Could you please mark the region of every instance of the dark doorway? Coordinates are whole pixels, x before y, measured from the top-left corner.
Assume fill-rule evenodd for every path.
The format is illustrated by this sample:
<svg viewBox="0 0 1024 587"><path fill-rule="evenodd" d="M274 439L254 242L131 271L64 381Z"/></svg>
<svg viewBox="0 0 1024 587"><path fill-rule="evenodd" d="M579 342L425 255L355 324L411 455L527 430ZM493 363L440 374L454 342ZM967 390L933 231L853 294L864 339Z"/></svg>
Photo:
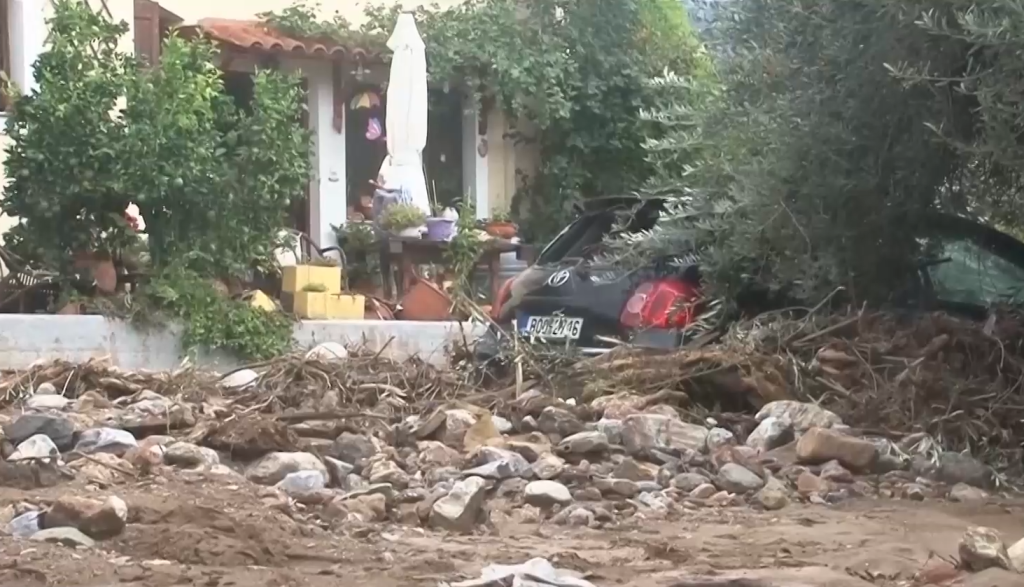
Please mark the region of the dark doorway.
<svg viewBox="0 0 1024 587"><path fill-rule="evenodd" d="M445 92L439 89L429 90L428 133L424 154L424 163L428 189L439 206L453 206L465 196L463 181L463 142L462 138L463 122L463 104L459 92Z"/></svg>

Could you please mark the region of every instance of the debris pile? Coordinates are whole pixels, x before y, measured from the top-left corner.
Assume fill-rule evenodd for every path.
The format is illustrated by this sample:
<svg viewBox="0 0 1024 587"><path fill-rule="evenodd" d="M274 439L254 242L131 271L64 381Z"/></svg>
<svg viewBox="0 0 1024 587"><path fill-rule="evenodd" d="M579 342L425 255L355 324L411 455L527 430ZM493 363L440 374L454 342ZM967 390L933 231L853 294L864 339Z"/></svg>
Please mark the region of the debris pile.
<svg viewBox="0 0 1024 587"><path fill-rule="evenodd" d="M1019 360L997 330L986 334L946 317L932 316L907 325L892 317L858 315L829 321L770 322L735 330L715 344L666 354L623 349L558 370L539 370L522 386L502 379L485 388L461 370L438 370L415 360L398 364L371 353L346 352L327 343L305 355L288 356L218 377L188 369L173 373L126 373L97 361L79 365L52 363L0 379L6 409L0 417L0 486L55 489L83 483L101 488L104 493L0 506L0 526L14 536L81 545L109 539L131 527L133 512L116 493L121 483L199 474L208 482L256 487L268 508L323 531L344 531L385 521L470 534L499 520L597 528L634 526L648 520L675 519L705 508L744 507L775 512L798 502L825 506L853 498L987 503L1005 489L1006 476L994 470L1020 436L1007 406L1024 406L1016 386ZM964 569L1016 568L1024 542L1008 548L987 530L971 530L960 550ZM996 460L988 463L958 450L966 446ZM901 406L909 410L901 421L894 410ZM989 425L982 438L976 419Z"/></svg>

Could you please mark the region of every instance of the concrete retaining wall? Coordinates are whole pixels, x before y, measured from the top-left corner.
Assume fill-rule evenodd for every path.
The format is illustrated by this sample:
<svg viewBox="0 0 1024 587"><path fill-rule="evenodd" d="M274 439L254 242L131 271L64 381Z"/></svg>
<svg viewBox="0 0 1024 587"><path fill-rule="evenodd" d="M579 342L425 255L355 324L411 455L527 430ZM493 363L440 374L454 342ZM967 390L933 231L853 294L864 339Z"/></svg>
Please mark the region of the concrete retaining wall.
<svg viewBox="0 0 1024 587"><path fill-rule="evenodd" d="M110 320L100 316L0 315L0 369L26 368L35 362L62 359L77 362L109 356L114 365L127 369L169 370L180 366L183 353L177 328L143 330L121 321ZM382 355L400 360L414 355L439 366L446 363L448 347L464 340L472 342L484 332L484 326L453 322L358 321L304 321L296 325L294 337L299 348L307 348L323 342L334 341L344 344L364 344L368 349L378 350L391 339ZM206 352L197 357L199 365L219 370L227 370L239 365L240 361L221 352Z"/></svg>

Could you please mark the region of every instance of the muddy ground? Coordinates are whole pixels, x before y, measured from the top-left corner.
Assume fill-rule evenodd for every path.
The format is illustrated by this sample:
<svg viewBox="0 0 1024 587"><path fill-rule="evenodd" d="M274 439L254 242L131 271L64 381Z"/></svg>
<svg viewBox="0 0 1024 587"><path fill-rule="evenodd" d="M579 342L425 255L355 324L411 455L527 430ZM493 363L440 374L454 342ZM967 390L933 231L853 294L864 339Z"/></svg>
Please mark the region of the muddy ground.
<svg viewBox="0 0 1024 587"><path fill-rule="evenodd" d="M954 560L959 539L969 525L995 527L1010 544L1024 535L1024 500L999 500L985 504L955 504L942 501L850 500L837 505L793 505L778 512L758 512L746 507L689 510L659 521L635 516L613 528L594 530L520 520L516 505L498 500L489 501L491 523L469 537L389 523L351 524L325 531L300 510L285 514L263 489L241 480L185 471L168 471L161 475L99 489L76 482L28 492L0 487L0 506L26 501L40 504L63 495L120 496L130 505L129 525L121 535L88 550L0 537L0 585L21 587L64 586L90 587L123 586L302 586L353 585L396 586L429 585L472 578L488 563L516 563L543 556L557 566L587 572L594 585L653 586L716 584L684 582L693 575L763 577L770 577L772 587L856 587L922 584L1011 587L1024 585L1024 577L998 570L951 579L939 557ZM758 582L733 582L728 587L753 587Z"/></svg>

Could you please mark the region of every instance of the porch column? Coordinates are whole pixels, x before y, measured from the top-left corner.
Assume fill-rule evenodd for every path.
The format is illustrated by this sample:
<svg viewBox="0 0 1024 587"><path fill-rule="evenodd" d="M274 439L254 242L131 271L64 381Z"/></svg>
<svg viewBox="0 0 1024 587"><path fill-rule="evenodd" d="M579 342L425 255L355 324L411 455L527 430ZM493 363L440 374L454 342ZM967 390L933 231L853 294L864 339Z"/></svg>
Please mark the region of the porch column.
<svg viewBox="0 0 1024 587"><path fill-rule="evenodd" d="M314 175L310 187L310 237L322 247L337 244L332 225L343 225L347 219L347 181L345 127L343 122L339 132L334 127L334 88L331 62L322 61L303 66L308 80L310 129L313 134L313 150L312 159Z"/></svg>
<svg viewBox="0 0 1024 587"><path fill-rule="evenodd" d="M479 104L470 111L464 111L462 125L462 161L463 187L474 200L477 219L484 219L490 216L488 151L487 137L478 135Z"/></svg>
<svg viewBox="0 0 1024 587"><path fill-rule="evenodd" d="M34 63L43 50L46 36L45 13L45 0L9 0L9 33L11 56L11 78L23 93L30 93L36 86L32 68Z"/></svg>

